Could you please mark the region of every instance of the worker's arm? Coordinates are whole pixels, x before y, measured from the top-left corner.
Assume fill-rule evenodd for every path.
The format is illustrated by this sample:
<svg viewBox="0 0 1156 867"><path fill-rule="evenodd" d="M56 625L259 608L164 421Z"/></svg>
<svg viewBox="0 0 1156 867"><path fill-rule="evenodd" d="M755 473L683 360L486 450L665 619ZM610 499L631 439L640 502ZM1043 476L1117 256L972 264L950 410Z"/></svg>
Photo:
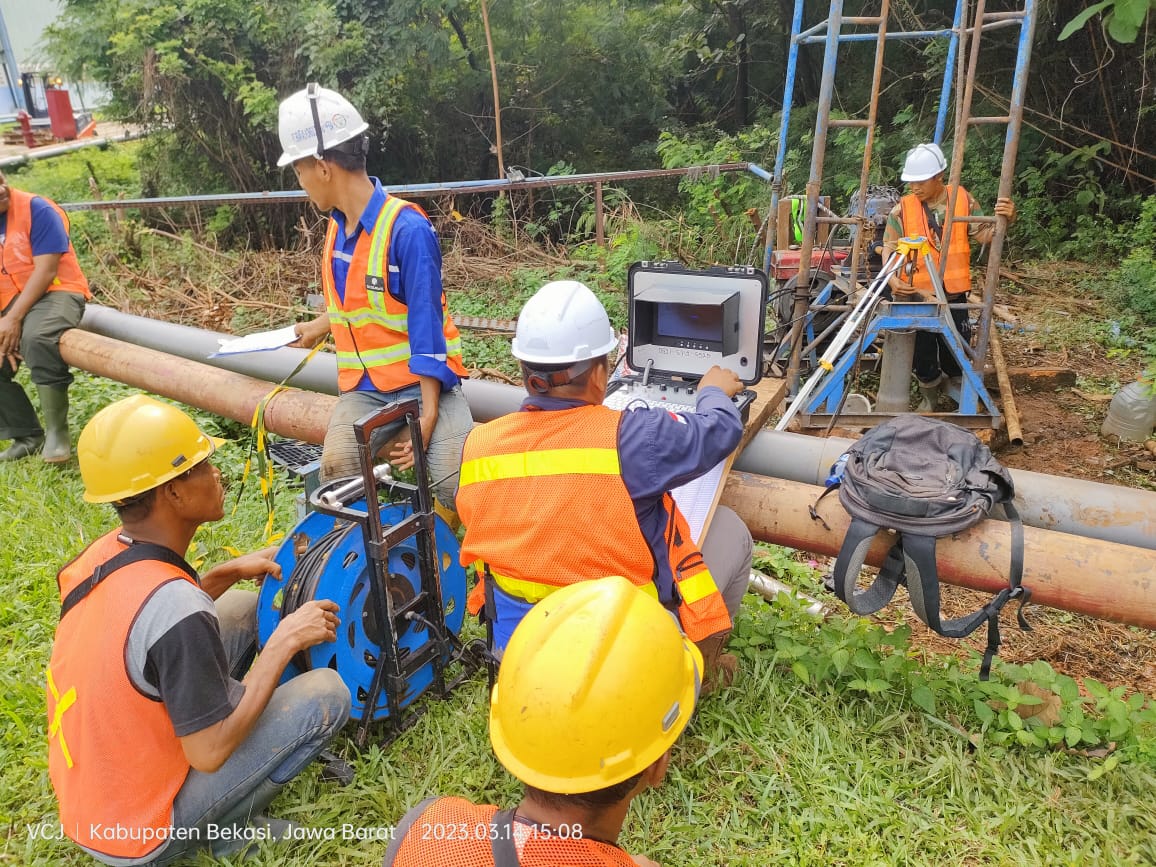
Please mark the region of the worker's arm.
<svg viewBox="0 0 1156 867"><path fill-rule="evenodd" d="M1009 198L998 198L994 210L995 215L1004 217L1009 227L1016 221L1016 208L1013 200ZM980 224L976 226L976 230L971 236L974 241L980 244L989 244L993 238L996 228L994 224ZM973 206L973 213L980 213L978 206Z"/></svg>
<svg viewBox="0 0 1156 867"><path fill-rule="evenodd" d="M297 335L297 340L287 345L293 347L311 349L323 340L330 333L330 319L328 313L319 316L307 322L294 324L294 330Z"/></svg>
<svg viewBox="0 0 1156 867"><path fill-rule="evenodd" d="M433 431L439 416L439 404L442 387L440 380L430 376L421 376L419 379L421 391L421 414L419 419L424 449L428 449ZM411 443L407 434L395 445L389 456L389 462L395 469L404 470L412 466L414 462Z"/></svg>
<svg viewBox="0 0 1156 867"><path fill-rule="evenodd" d="M623 479L633 499L654 498L704 474L730 454L740 444L743 428L741 417L730 398L739 390L735 385L737 378L728 370L716 374L708 373L698 384L696 411L675 413L662 409L637 409L624 412L619 427L618 443Z"/></svg>
<svg viewBox="0 0 1156 867"><path fill-rule="evenodd" d="M200 579L202 589L215 601L227 590L240 581L248 579L262 580L266 575L272 575L277 581L281 579L281 566L273 559L277 550L276 545L271 547L236 558L209 569Z"/></svg>
<svg viewBox="0 0 1156 867"><path fill-rule="evenodd" d="M231 713L213 724L180 738L186 758L192 767L204 773L212 773L218 770L248 736L276 689L284 669L296 653L318 644L335 640L337 628L340 624L337 604L328 600L311 600L281 620L243 681L245 691Z"/></svg>
<svg viewBox="0 0 1156 867"><path fill-rule="evenodd" d="M62 253L50 253L33 256L34 269L24 286L0 319L0 358L15 359L18 354L24 318L35 303L43 297L56 278Z"/></svg>
<svg viewBox="0 0 1156 867"><path fill-rule="evenodd" d="M437 237L430 222L412 209L406 209L398 218L390 244L390 262L396 269L396 281L391 279L390 292L407 307L406 325L411 354L408 364L410 372L418 377L421 391L421 428L424 446L428 448L438 418L441 393L459 384L459 377L448 365L448 349L444 331L445 297L441 274L441 252ZM388 458L397 469L405 469L413 464L407 438L395 446Z"/></svg>
<svg viewBox="0 0 1156 867"><path fill-rule="evenodd" d="M893 208L886 221L882 243L882 262L887 263L893 253L897 251L899 239L903 236L902 215L901 206L897 204ZM923 296L914 287L904 272L902 266L889 278L888 285L892 292L893 299L897 301L914 301L923 300Z"/></svg>

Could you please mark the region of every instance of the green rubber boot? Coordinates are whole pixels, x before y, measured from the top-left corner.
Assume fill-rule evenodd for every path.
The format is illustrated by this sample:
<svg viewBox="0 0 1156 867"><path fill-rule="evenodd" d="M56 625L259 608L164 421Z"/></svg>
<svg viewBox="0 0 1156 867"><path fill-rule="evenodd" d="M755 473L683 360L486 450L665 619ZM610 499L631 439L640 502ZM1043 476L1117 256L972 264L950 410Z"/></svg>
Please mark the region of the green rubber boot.
<svg viewBox="0 0 1156 867"><path fill-rule="evenodd" d="M43 413L46 436L42 454L43 460L49 463L65 463L71 458L71 450L68 423L68 414L69 404L67 387L37 386L39 396Z"/></svg>
<svg viewBox="0 0 1156 867"><path fill-rule="evenodd" d="M26 457L39 451L44 441L43 435L38 434L14 439L8 447L0 453L0 461L11 461Z"/></svg>

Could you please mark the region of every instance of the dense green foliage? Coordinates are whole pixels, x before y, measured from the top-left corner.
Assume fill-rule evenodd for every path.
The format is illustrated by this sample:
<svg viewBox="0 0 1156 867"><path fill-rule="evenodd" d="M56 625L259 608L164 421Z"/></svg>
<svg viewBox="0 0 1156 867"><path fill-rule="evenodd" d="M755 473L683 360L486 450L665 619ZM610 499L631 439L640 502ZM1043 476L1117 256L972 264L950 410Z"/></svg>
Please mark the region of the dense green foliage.
<svg viewBox="0 0 1156 867"><path fill-rule="evenodd" d="M494 177L497 173L495 109L480 4L474 0L413 0L387 4L221 0L69 0L50 42L62 66L75 76L99 79L111 89L114 114L164 132L149 143L143 187L148 194L270 189L291 185L291 179L271 167L279 151L274 130L277 100L313 78L344 90L367 115L374 138L372 170L388 182ZM790 5L736 0L710 4L686 0L554 3L541 0L491 4L490 18L498 82L504 164L534 176L562 164L586 171L652 166L661 136L699 129L705 141L723 134L766 139L752 124L770 129L769 114L781 107ZM1081 16L1077 0L1046 4L1036 34L1016 195L1024 204L1023 251L1068 256L1082 230L1085 244L1102 223L1136 219L1139 194L1150 192L1156 161L1146 143L1156 139L1149 70L1156 53L1156 40L1108 45L1124 22L1142 23L1146 0L1114 0L1103 18ZM892 181L905 146L931 134L946 57L944 41L891 43L879 108L881 141L875 155L877 181ZM1016 42L995 30L987 35L973 114L1004 113ZM863 116L868 100L873 46L853 43L841 51L835 106L848 116ZM244 209L231 217L248 242L288 242L297 211ZM968 144L968 178L994 179L1002 150L1002 134L976 130ZM844 130L832 137L835 152L826 167L826 181L845 194L849 161L863 144L860 131ZM897 25L909 30L949 24L953 3L936 0L896 8ZM795 94L801 120L818 95L822 48L801 52ZM801 190L810 153L806 122L792 129L791 188ZM849 4L845 14L870 13L874 6L863 0ZM820 3L806 10L805 24L817 22L826 9ZM760 161L774 163L769 140Z"/></svg>
<svg viewBox="0 0 1156 867"><path fill-rule="evenodd" d="M677 747L666 784L635 801L623 834L623 845L672 867L712 864L754 867L776 864L1146 864L1156 859L1151 793L1156 781L1156 712L1146 699L1085 680L1083 698L1070 680L1039 664L1021 668L997 663L992 684L977 682L974 661L916 655L904 627L894 628L838 614L818 621L787 596L770 605L749 594L735 632L742 673L735 686L705 700ZM0 482L9 493L0 525L10 543L0 547L0 591L9 602L0 614L6 641L0 648L5 724L0 740L0 813L8 829L0 858L26 865L89 864L59 833L46 767L43 675L58 611L53 574L69 557L115 522L108 508L82 502L76 466L54 467L29 460L0 465ZM356 769L356 782L345 789L319 781L317 768L307 769L273 805L273 814L296 820L318 837L275 848L265 847L254 862L272 865L379 864L387 842L354 838L394 824L408 807L431 794L453 793L492 803L514 804L519 786L495 761L486 736L485 679L478 675L444 702L427 700L427 713L392 745L356 751L346 736L336 746ZM237 512L198 534L191 558L205 567L228 557L228 547L250 549L263 545L264 505L251 485ZM132 390L82 375L74 389L75 421L82 424L103 404ZM199 413L208 430L235 439L218 454L233 499L239 479L245 432ZM815 572L781 549L764 550L757 566L813 592ZM292 490L278 478L277 530L292 524Z"/></svg>

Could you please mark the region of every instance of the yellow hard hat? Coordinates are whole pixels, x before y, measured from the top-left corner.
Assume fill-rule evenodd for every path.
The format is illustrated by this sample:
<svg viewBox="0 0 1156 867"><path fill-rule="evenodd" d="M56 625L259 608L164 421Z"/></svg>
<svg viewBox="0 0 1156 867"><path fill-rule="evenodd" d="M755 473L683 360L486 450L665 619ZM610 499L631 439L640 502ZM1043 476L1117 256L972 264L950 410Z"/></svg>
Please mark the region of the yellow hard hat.
<svg viewBox="0 0 1156 867"><path fill-rule="evenodd" d="M89 502L104 503L125 500L150 490L180 475L210 456L223 441L204 434L187 414L173 406L144 395L136 395L105 406L86 425L77 442L77 452L80 471L85 486L84 499Z"/></svg>
<svg viewBox="0 0 1156 867"><path fill-rule="evenodd" d="M590 793L631 778L658 760L678 738L693 712L704 664L698 648L683 635L673 616L658 601L619 576L575 583L553 593L534 606L515 630L504 655L490 705L490 739L497 757L514 776L539 790L560 794Z"/></svg>

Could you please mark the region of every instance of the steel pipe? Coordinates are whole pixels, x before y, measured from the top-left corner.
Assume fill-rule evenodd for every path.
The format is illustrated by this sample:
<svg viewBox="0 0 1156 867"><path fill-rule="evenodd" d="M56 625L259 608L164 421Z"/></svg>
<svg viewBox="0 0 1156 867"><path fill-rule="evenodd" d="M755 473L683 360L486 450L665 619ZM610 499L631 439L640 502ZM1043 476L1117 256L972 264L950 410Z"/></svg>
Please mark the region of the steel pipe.
<svg viewBox="0 0 1156 867"><path fill-rule="evenodd" d="M1023 584L1031 589L1033 603L1156 630L1156 551L1030 527L1025 527ZM851 519L832 496L823 501L817 509L829 528L809 516L806 504L815 502L823 488L733 471L727 480L721 500L743 518L756 539L828 556L837 555ZM1010 527L1002 521L984 521L968 530L939 540L936 549L939 578L945 583L993 594L1006 587L1010 560ZM881 565L887 544L881 537L871 548L868 564Z"/></svg>
<svg viewBox="0 0 1156 867"><path fill-rule="evenodd" d="M1017 493L1015 502L1026 525L1156 550L1156 494L1142 490L1021 470L1011 470ZM131 344L136 344L202 362L196 369L227 368L256 379L280 382L302 358L302 351L288 349L206 359L217 347L217 340L227 335L127 314L90 304L80 327ZM738 470L810 484L823 484L831 466L853 441L841 438L823 438L765 430L756 434L734 464ZM519 387L480 380L467 380L462 385L476 422L488 421L517 409L526 393ZM303 389L335 393L336 373L334 357L324 352L312 359L293 384ZM131 384L203 407L207 389L194 390L188 399L161 390L161 377L142 376ZM323 424L309 435L284 434L312 442L322 442ZM69 360L72 365L117 379L121 378L93 368L84 360ZM154 362L143 358L135 363L145 375ZM252 414L252 404L239 420L247 423Z"/></svg>
<svg viewBox="0 0 1156 867"><path fill-rule="evenodd" d="M176 324L120 312L112 308L89 304L79 327L89 332L173 355L268 382L282 382L308 354L305 350L286 348L270 351L210 357L218 348L218 340L231 336L208 330ZM471 379L464 382L463 387L475 421L488 421L517 409L525 393L520 389L499 383ZM329 353L319 353L292 379L292 386L328 395L337 395L336 357ZM74 364L87 370L85 364Z"/></svg>
<svg viewBox="0 0 1156 867"><path fill-rule="evenodd" d="M1029 527L1025 529L1025 581L1040 604L1149 628L1156 628L1156 554L1152 550ZM61 335L61 353L69 364L248 424L255 408L270 390L273 384L73 328ZM823 489L812 485L732 471L721 500L736 510L757 539L822 554L836 554L849 520L834 498L825 500L820 509L831 530L810 519L804 504L815 501ZM946 583L995 592L1006 579L1010 528L1001 521L986 521L976 527L940 542L940 575ZM269 401L264 415L267 430L314 443L322 440L335 398L289 388Z"/></svg>
<svg viewBox="0 0 1156 867"><path fill-rule="evenodd" d="M70 365L200 408L245 424L250 424L256 406L275 387L272 383L78 329L70 329L60 337L61 356ZM315 443L321 443L336 398L290 387L270 400L265 411L265 428L281 435Z"/></svg>
<svg viewBox="0 0 1156 867"><path fill-rule="evenodd" d="M1156 551L1156 494L1140 489L1013 469L1011 473L1016 490L1015 503L1025 525ZM818 438L790 432L764 431L754 437L734 463L735 470L814 485L824 484L831 466L855 441L843 438Z"/></svg>

